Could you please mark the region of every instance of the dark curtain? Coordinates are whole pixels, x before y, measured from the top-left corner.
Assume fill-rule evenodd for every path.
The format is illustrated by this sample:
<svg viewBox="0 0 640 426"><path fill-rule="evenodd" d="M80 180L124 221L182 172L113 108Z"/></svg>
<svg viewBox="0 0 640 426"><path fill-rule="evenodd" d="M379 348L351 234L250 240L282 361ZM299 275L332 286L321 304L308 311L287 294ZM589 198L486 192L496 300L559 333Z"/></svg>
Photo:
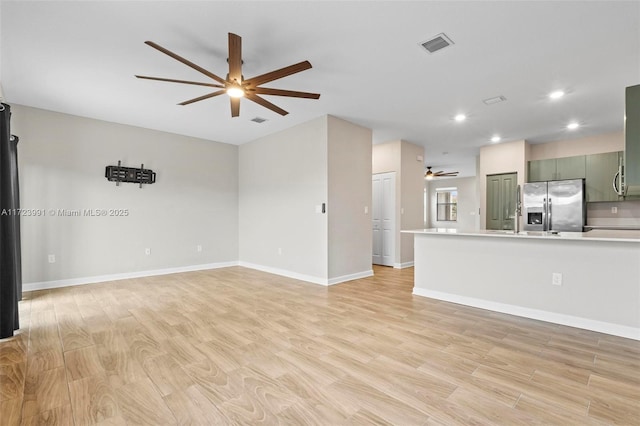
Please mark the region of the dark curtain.
<svg viewBox="0 0 640 426"><path fill-rule="evenodd" d="M10 135L10 106L6 104L0 104L0 339L12 336L19 327L19 319L18 302L21 298L22 287L21 276L20 241L19 218L19 199L18 176L17 149L18 138Z"/></svg>

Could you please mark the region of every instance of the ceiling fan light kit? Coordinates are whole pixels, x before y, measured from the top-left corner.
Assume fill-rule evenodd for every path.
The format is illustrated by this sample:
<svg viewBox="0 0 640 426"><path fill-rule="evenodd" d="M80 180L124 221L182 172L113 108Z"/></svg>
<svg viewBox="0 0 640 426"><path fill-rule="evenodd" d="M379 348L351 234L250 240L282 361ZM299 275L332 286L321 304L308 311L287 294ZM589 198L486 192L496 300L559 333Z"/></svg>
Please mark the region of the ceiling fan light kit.
<svg viewBox="0 0 640 426"><path fill-rule="evenodd" d="M426 171L425 174L425 179L427 180L431 180L435 177L456 177L459 172L458 171L454 172L446 172L442 171L434 172L431 170L432 166L428 166Z"/></svg>
<svg viewBox="0 0 640 426"><path fill-rule="evenodd" d="M228 33L228 46L229 56L227 60L229 67L229 71L225 79L207 70L151 41L147 41L144 43L173 58L212 79L216 83L207 83L174 79L136 75L137 78L159 81L210 87L221 89L180 103L178 105L186 105L225 94L230 97L231 117L239 117L240 103L240 98L246 98L283 116L288 114L288 112L265 99L261 95L267 95L314 99L319 99L321 94L261 87L264 84L312 68L310 61L305 61L247 79L242 76L242 64L241 37L232 33Z"/></svg>

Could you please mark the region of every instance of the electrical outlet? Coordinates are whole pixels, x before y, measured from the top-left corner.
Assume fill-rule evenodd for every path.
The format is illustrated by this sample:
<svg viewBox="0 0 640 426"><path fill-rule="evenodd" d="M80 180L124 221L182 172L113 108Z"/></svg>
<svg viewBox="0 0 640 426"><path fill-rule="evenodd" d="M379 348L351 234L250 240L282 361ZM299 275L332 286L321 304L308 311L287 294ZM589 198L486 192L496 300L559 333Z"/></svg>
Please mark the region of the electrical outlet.
<svg viewBox="0 0 640 426"><path fill-rule="evenodd" d="M562 284L562 273L552 273L552 285L561 286Z"/></svg>
<svg viewBox="0 0 640 426"><path fill-rule="evenodd" d="M278 255L282 255L282 248L278 248Z"/></svg>
<svg viewBox="0 0 640 426"><path fill-rule="evenodd" d="M51 263L55 263L56 261L55 254L49 254L48 257L48 262Z"/></svg>
<svg viewBox="0 0 640 426"><path fill-rule="evenodd" d="M145 248L145 255L150 255L151 253L151 252L150 248Z"/></svg>
<svg viewBox="0 0 640 426"><path fill-rule="evenodd" d="M611 207L611 213L613 214L617 214L617 212L618 208L616 206L612 206L614 207Z"/></svg>
<svg viewBox="0 0 640 426"><path fill-rule="evenodd" d="M369 209L368 206L364 206L364 214L368 214Z"/></svg>
<svg viewBox="0 0 640 426"><path fill-rule="evenodd" d="M202 247L201 245L197 245L196 248L197 252L202 252Z"/></svg>

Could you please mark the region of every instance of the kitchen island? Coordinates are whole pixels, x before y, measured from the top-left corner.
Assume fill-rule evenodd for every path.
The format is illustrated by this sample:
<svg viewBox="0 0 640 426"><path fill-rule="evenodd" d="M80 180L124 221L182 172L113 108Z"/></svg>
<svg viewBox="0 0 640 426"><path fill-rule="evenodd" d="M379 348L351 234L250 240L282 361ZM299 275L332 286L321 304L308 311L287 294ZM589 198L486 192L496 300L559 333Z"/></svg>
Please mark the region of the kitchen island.
<svg viewBox="0 0 640 426"><path fill-rule="evenodd" d="M468 232L448 229L422 229L401 232L414 234L414 294L441 300L640 340L640 231L595 230L583 233L560 233L496 231L486 230Z"/></svg>

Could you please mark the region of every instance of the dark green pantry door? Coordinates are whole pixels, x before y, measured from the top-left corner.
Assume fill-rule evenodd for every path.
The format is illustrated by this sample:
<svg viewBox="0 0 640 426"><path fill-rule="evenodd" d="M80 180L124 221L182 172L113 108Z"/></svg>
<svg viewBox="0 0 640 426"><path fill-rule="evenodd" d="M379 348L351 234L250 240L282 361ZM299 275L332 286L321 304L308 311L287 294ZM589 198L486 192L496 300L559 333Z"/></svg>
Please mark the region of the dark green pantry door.
<svg viewBox="0 0 640 426"><path fill-rule="evenodd" d="M514 224L515 204L517 180L517 173L506 173L508 174L487 175L487 194L486 229L501 230L514 230Z"/></svg>

